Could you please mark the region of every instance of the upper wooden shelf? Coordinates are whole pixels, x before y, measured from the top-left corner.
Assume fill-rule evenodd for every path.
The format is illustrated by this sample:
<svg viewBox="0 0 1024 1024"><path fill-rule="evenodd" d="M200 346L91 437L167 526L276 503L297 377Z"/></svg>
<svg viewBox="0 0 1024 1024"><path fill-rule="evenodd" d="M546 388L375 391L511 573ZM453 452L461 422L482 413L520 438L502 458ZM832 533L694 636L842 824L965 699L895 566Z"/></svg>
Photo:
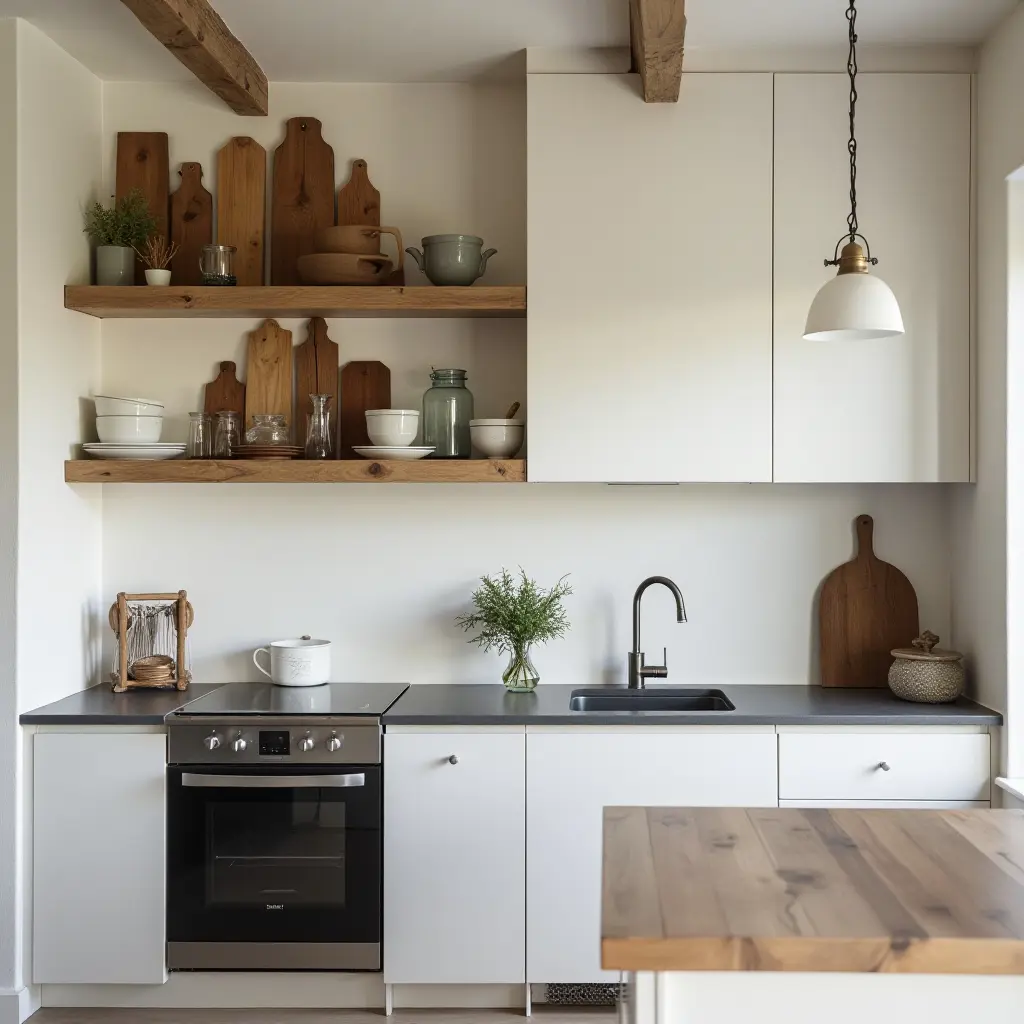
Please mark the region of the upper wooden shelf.
<svg viewBox="0 0 1024 1024"><path fill-rule="evenodd" d="M152 286L65 286L65 307L101 318L234 317L289 317L308 316L341 317L522 317L526 316L526 286L414 287L364 286L254 286L250 287Z"/></svg>

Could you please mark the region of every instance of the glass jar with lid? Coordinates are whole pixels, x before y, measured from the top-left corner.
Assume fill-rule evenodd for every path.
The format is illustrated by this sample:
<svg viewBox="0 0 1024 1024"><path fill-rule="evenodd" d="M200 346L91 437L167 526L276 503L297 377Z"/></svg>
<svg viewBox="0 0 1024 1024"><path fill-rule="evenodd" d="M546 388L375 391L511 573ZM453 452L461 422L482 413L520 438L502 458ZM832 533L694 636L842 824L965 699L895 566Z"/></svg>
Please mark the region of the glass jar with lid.
<svg viewBox="0 0 1024 1024"><path fill-rule="evenodd" d="M286 417L280 414L253 414L253 424L246 433L245 440L247 444L270 445L288 445L290 438Z"/></svg>
<svg viewBox="0 0 1024 1024"><path fill-rule="evenodd" d="M467 371L461 369L434 369L430 374L431 386L423 395L423 413L422 417L423 445L435 446L431 458L468 459L471 455L470 422L473 417L473 396L466 386Z"/></svg>

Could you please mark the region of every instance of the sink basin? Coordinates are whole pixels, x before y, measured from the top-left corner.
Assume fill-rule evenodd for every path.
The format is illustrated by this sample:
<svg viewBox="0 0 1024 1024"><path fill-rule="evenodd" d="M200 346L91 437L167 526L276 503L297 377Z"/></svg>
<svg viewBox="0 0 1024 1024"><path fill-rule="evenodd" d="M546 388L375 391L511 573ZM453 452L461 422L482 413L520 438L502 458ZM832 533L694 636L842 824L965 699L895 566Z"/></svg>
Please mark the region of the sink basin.
<svg viewBox="0 0 1024 1024"><path fill-rule="evenodd" d="M715 689L691 689L661 688L645 690L606 687L602 688L572 690L569 705L570 711L607 713L612 712L629 713L645 711L678 712L726 712L736 710L723 691Z"/></svg>

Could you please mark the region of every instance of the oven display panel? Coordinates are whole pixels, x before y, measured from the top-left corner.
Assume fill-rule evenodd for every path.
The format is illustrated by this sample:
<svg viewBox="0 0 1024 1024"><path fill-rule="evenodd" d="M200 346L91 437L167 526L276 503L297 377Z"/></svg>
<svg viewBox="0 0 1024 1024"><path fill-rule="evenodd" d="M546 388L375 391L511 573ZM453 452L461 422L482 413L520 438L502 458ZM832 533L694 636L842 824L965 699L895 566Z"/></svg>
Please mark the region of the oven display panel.
<svg viewBox="0 0 1024 1024"><path fill-rule="evenodd" d="M273 731L260 730L259 735L259 755L264 756L287 756L290 752L290 735L287 730Z"/></svg>

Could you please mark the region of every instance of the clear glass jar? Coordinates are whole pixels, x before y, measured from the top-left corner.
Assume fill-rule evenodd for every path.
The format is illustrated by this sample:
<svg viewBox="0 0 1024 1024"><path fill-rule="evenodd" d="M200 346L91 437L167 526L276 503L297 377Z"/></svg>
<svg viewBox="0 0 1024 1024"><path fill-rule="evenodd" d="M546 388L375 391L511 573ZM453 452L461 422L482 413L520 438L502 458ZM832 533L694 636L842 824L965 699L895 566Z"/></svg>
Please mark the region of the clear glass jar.
<svg viewBox="0 0 1024 1024"><path fill-rule="evenodd" d="M312 408L308 415L305 454L306 459L330 459L333 454L333 447L331 439L330 412L328 407L332 396L325 394L309 395Z"/></svg>
<svg viewBox="0 0 1024 1024"><path fill-rule="evenodd" d="M253 414L253 425L245 434L246 444L273 445L287 445L289 441L289 434L285 415L280 414Z"/></svg>
<svg viewBox="0 0 1024 1024"><path fill-rule="evenodd" d="M204 412L190 412L189 433L187 448L187 458L211 458L212 450L212 418Z"/></svg>
<svg viewBox="0 0 1024 1024"><path fill-rule="evenodd" d="M238 447L241 443L240 413L232 411L220 411L215 413L213 451L214 458L232 458L232 448Z"/></svg>
<svg viewBox="0 0 1024 1024"><path fill-rule="evenodd" d="M467 371L460 369L434 369L431 374L431 386L423 396L422 430L423 434L422 445L436 447L430 458L468 459L471 455L470 422L473 417L473 396L466 386Z"/></svg>

